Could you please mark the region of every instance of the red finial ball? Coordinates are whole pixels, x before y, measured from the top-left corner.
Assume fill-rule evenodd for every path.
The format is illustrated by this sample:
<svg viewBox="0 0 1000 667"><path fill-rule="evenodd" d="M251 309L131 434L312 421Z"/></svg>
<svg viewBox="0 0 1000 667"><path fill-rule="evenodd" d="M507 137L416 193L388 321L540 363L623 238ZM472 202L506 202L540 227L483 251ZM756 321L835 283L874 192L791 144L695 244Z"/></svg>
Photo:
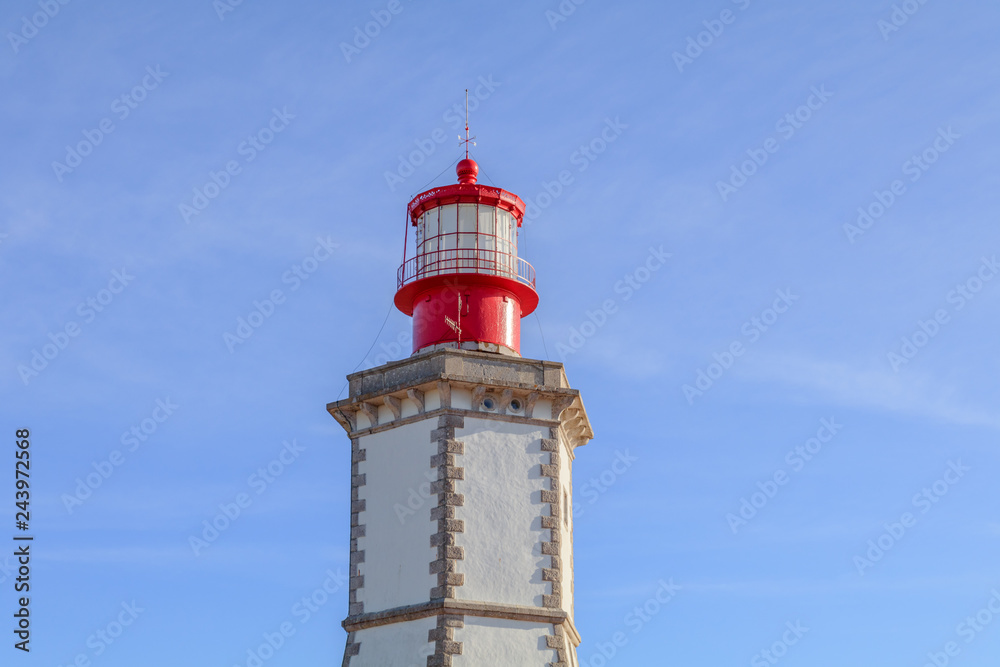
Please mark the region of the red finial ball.
<svg viewBox="0 0 1000 667"><path fill-rule="evenodd" d="M457 163L456 171L459 183L464 184L470 183L474 185L477 181L479 169L478 164L472 159L466 158Z"/></svg>

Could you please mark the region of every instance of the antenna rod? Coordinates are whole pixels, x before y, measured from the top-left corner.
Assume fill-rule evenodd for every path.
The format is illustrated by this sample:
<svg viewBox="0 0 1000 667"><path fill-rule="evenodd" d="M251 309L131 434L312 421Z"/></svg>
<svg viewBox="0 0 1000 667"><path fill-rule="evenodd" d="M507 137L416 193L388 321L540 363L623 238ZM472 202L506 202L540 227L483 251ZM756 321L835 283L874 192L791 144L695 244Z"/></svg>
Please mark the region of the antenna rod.
<svg viewBox="0 0 1000 667"><path fill-rule="evenodd" d="M476 145L474 139L477 137L470 137L469 118L469 92L467 88L465 91L466 99L466 112L465 137L464 141L459 133L458 137L461 146L464 142L465 148L465 158L469 160L469 144Z"/></svg>

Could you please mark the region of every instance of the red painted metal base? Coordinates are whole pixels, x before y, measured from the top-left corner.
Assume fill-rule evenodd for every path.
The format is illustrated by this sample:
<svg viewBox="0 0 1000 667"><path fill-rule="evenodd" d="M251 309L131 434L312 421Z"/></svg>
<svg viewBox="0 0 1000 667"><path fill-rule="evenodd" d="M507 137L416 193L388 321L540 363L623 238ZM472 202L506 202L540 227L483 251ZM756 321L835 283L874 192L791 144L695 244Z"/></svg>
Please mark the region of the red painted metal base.
<svg viewBox="0 0 1000 667"><path fill-rule="evenodd" d="M520 354L520 318L534 311L538 301L537 293L527 285L514 280L492 275L458 273L424 278L405 285L396 295L395 302L398 309L413 316L413 351L444 343L472 342L490 343L509 348Z"/></svg>

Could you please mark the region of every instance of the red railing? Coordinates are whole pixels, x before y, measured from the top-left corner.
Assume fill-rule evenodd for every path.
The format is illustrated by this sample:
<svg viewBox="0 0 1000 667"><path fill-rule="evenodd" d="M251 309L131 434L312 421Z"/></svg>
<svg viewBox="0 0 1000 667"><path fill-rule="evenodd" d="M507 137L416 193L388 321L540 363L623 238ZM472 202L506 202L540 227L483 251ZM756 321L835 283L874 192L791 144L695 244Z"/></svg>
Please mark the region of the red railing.
<svg viewBox="0 0 1000 667"><path fill-rule="evenodd" d="M457 273L474 273L506 277L528 285L535 289L535 270L528 262L514 255L497 251L469 249L450 249L420 254L408 260L399 267L397 275L397 290L409 283L422 278L439 275Z"/></svg>

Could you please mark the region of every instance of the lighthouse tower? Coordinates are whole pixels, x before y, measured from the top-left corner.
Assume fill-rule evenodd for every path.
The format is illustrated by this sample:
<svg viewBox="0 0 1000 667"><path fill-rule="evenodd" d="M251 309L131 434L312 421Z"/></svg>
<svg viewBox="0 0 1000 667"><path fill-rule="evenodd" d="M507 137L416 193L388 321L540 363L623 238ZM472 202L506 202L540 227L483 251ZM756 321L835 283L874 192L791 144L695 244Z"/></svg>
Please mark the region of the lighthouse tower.
<svg viewBox="0 0 1000 667"><path fill-rule="evenodd" d="M351 518L349 615L342 623L348 634L343 666L577 667L576 647L580 642L573 616L572 493L571 467L576 449L593 436L579 393L569 386L562 364L520 357L520 320L538 306L533 267L517 255L517 240L526 205L516 194L477 183L479 166L467 157L457 164L458 183L421 192L408 205L408 227L413 229L415 251L398 270L395 306L413 319L413 354L409 358L350 375L348 398L328 405L328 410L347 432L351 442Z"/></svg>

